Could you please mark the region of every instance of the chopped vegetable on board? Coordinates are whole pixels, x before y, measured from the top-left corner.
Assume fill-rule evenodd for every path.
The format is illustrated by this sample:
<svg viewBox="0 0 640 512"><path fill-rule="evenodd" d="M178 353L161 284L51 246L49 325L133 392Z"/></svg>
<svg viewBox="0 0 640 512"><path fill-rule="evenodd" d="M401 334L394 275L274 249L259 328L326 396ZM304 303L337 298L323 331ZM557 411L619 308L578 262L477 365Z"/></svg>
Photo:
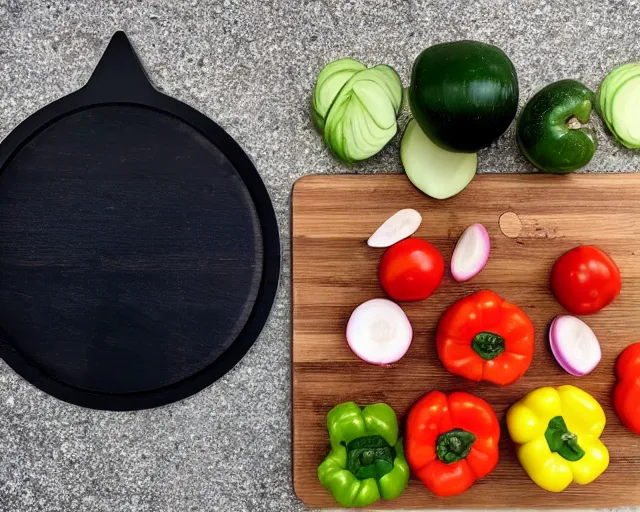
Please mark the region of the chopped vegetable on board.
<svg viewBox="0 0 640 512"><path fill-rule="evenodd" d="M444 260L442 254L431 244L425 240L418 238L409 238L399 242L387 249L381 260L379 272L381 286L390 297L396 300L404 301L425 299L434 293L442 281L444 274Z"/></svg>
<svg viewBox="0 0 640 512"><path fill-rule="evenodd" d="M549 333L550 346L554 356L562 368L570 374L576 376L584 376L593 371L601 360L601 348L598 340L594 332L585 322L578 318L570 315L559 315L552 322Z"/></svg>
<svg viewBox="0 0 640 512"><path fill-rule="evenodd" d="M336 405L327 415L327 427L332 450L318 468L318 476L321 483L332 495L341 506L348 507L363 507L371 505L380 499L391 500L401 495L407 485L410 474L409 467L405 458L402 443L398 436L398 424L395 412L389 405L382 403L373 404L362 408L352 401Z"/></svg>
<svg viewBox="0 0 640 512"><path fill-rule="evenodd" d="M400 306L389 300L381 298L376 298L363 303L354 310L349 319L346 331L346 338L350 348L359 358L366 362L382 366L388 366L402 358L408 350L412 342L413 336L413 331L409 320Z"/></svg>
<svg viewBox="0 0 640 512"><path fill-rule="evenodd" d="M506 416L507 427L511 438L517 446L516 451L521 465L532 481L545 490L556 492L564 491L573 481L579 484L589 484L605 471L609 463L609 452L600 439L606 423L606 419L603 409L593 396L578 388L570 385L565 385L558 388L548 387L539 388L528 394L509 409Z"/></svg>
<svg viewBox="0 0 640 512"><path fill-rule="evenodd" d="M406 208L397 212L390 217L372 234L367 243L370 247L381 248L388 247L414 234L419 227L422 221L422 217L419 212L410 208Z"/></svg>
<svg viewBox="0 0 640 512"><path fill-rule="evenodd" d="M432 391L421 398L411 409L407 417L406 434L406 443L407 459L414 475L422 481L432 493L442 497L453 496L464 492L477 480L489 474L496 466L499 456L498 449L500 434L500 426L495 413L489 404L482 399L469 393L455 392L448 396L440 391Z"/></svg>
<svg viewBox="0 0 640 512"><path fill-rule="evenodd" d="M455 280L461 282L466 281L472 278L480 272L488 262L490 251L490 240L489 235L485 227L479 223L475 223L466 228L458 240L452 255L451 262L451 273Z"/></svg>
<svg viewBox="0 0 640 512"><path fill-rule="evenodd" d="M556 299L566 310L575 315L583 315L594 314L610 304L621 293L621 283L620 270L611 257L599 248L592 246L579 246L563 254L554 264L551 273L551 288Z"/></svg>
<svg viewBox="0 0 640 512"><path fill-rule="evenodd" d="M534 350L534 327L526 313L513 304L509 303L492 291L484 290L466 296L449 307L439 321L436 334L436 343L438 355L444 366L453 373L474 381L484 380L501 385L511 384L520 378L530 366Z"/></svg>
<svg viewBox="0 0 640 512"><path fill-rule="evenodd" d="M616 363L616 373L618 380L614 392L614 407L617 414L624 425L632 432L640 435L640 343L634 343L626 348L619 357Z"/></svg>

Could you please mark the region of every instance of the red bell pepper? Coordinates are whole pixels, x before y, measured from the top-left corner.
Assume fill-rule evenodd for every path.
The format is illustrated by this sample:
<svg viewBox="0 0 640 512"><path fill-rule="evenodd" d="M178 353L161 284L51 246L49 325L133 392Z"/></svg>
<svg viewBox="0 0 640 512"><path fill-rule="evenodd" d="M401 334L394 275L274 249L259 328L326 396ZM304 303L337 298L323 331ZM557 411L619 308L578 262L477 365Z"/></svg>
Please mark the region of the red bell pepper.
<svg viewBox="0 0 640 512"><path fill-rule="evenodd" d="M498 447L500 435L499 423L495 413L489 404L479 397L463 392L454 392L448 396L439 391L432 391L421 398L411 409L407 417L405 449L407 460L412 471L434 494L444 497L460 494L470 487L474 481L487 475L494 469L498 461Z"/></svg>
<svg viewBox="0 0 640 512"><path fill-rule="evenodd" d="M501 385L511 384L521 377L531 365L534 349L534 328L530 319L521 309L505 300L492 291L485 290L467 296L450 306L439 321L436 336L436 341L438 356L445 367L453 373L474 381L484 380Z"/></svg>
<svg viewBox="0 0 640 512"><path fill-rule="evenodd" d="M617 414L624 425L631 431L636 434L640 434L640 343L634 343L626 348L619 357L616 363L616 373L618 380L614 392L614 407Z"/></svg>

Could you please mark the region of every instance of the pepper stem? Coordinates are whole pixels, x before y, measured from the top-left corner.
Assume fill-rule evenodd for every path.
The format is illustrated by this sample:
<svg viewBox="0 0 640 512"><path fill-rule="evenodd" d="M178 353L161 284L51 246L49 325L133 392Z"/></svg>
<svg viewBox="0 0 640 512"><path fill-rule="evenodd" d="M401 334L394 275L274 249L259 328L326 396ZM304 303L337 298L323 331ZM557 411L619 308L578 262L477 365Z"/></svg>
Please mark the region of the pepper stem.
<svg viewBox="0 0 640 512"><path fill-rule="evenodd" d="M574 130L579 129L583 127L583 125L575 116L571 116L567 121L566 124L567 128L570 129Z"/></svg>
<svg viewBox="0 0 640 512"><path fill-rule="evenodd" d="M476 438L475 434L461 429L453 429L440 435L436 441L436 452L438 459L447 464L451 464L459 461L467 457Z"/></svg>
<svg viewBox="0 0 640 512"><path fill-rule="evenodd" d="M347 469L360 480L371 478L379 479L393 469L394 460L396 455L395 448L391 446L380 435L373 435L355 439L346 445L347 455Z"/></svg>
<svg viewBox="0 0 640 512"><path fill-rule="evenodd" d="M494 333L482 331L476 334L472 341L471 347L483 360L491 360L501 354L505 351L505 339Z"/></svg>
<svg viewBox="0 0 640 512"><path fill-rule="evenodd" d="M584 450L579 446L577 436L573 433L569 431L562 416L556 416L550 420L547 430L545 432L545 438L552 453L557 453L565 459L569 461L579 461L585 454Z"/></svg>

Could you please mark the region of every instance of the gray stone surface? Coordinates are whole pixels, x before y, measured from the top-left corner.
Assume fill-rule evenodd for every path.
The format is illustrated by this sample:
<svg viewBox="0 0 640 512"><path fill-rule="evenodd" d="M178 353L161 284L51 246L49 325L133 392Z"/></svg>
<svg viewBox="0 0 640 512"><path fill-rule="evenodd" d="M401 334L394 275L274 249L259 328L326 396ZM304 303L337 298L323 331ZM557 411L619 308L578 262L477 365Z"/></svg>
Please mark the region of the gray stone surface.
<svg viewBox="0 0 640 512"><path fill-rule="evenodd" d="M376 0L103 0L50 1L0 0L0 139L7 135L19 121L53 100L82 86L114 31L126 29L158 88L196 107L217 121L252 155L272 195L281 224L284 266L279 298L264 333L241 364L216 384L186 401L162 409L133 413L96 412L74 407L44 395L18 377L0 360L0 508L2 512L222 511L301 510L291 486L290 391L289 201L291 186L298 177L315 172L400 172L397 141L372 160L348 169L333 160L313 130L307 114L307 102L318 70L332 59L350 54L368 64L385 63L395 66L406 84L412 60L423 47L441 41L470 38L498 44L510 55L518 69L523 100L543 85L560 78L579 78L594 89L608 70L625 60L640 59L640 1L609 0ZM491 148L480 154L480 172L530 171L517 150L512 129ZM609 172L639 170L640 156L614 146L600 128L600 148L589 169Z"/></svg>

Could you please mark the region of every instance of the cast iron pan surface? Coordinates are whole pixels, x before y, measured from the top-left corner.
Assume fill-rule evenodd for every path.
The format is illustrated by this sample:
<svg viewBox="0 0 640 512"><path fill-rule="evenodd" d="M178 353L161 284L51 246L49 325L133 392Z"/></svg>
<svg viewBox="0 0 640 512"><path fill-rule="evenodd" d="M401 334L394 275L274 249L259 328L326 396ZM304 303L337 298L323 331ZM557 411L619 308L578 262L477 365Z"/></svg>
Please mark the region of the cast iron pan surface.
<svg viewBox="0 0 640 512"><path fill-rule="evenodd" d="M185 398L214 382L239 362L257 338L266 321L276 293L280 269L280 249L277 222L270 198L252 162L233 139L211 120L190 107L157 91L149 82L124 32L116 32L90 80L82 89L43 108L18 126L0 145L0 356L20 375L45 392L74 404L98 409L129 410L156 407Z"/></svg>

